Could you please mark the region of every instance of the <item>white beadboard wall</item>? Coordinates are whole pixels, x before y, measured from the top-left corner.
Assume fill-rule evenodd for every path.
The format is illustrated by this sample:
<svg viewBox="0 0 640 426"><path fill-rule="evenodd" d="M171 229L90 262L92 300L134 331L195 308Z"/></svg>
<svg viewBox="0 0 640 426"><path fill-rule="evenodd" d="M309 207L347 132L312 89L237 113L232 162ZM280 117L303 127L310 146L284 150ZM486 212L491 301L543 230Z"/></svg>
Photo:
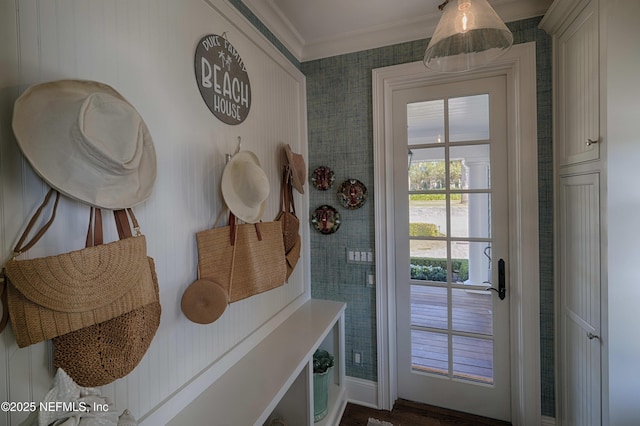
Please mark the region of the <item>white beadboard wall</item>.
<svg viewBox="0 0 640 426"><path fill-rule="evenodd" d="M211 226L221 204L219 183L226 153L232 153L240 135L243 148L256 152L272 185L264 220L272 220L278 212L282 145L287 144L307 159L306 96L304 76L225 0L0 0L0 260L7 260L24 226L48 189L19 152L11 128L13 102L30 85L46 81L71 78L97 80L113 86L136 107L150 129L157 153L158 175L151 199L134 209L148 242L148 254L155 259L163 309L160 328L140 365L126 377L102 388L102 393L112 399L120 411L128 408L145 424L160 424L179 412L184 406L300 304L309 298L309 227L302 225L303 255L293 275L285 286L230 305L221 318L209 326L192 324L180 311L180 299L187 286L196 279L197 255L195 233ZM195 83L194 50L202 35L225 33L247 66L252 90L252 106L247 120L233 127L218 121L206 107ZM9 326L0 337L0 401L41 401L51 385L52 374L50 341L19 350ZM82 248L88 219L88 206L63 198L53 227L27 256L36 257ZM18 425L27 413L0 413L0 425ZM308 198L295 192L296 207L303 224L308 207ZM108 235L115 239L114 227L109 224Z"/></svg>

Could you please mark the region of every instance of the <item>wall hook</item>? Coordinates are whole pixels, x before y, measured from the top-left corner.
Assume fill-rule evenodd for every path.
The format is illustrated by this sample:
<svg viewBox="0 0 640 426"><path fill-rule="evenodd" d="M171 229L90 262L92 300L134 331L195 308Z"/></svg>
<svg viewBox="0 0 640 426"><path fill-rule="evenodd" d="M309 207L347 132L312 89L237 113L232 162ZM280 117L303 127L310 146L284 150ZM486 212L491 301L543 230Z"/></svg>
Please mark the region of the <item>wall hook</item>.
<svg viewBox="0 0 640 426"><path fill-rule="evenodd" d="M241 138L242 137L238 136L238 143L236 148L233 154L225 154L225 165L228 164L231 158L240 151L241 145Z"/></svg>

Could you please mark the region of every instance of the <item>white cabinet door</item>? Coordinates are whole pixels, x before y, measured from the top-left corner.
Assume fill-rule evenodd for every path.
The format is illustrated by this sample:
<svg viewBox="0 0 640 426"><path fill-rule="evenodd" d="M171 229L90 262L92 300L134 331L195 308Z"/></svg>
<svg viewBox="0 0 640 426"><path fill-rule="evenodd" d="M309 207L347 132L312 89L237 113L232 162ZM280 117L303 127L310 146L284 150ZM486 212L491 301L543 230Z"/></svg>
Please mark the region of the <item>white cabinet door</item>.
<svg viewBox="0 0 640 426"><path fill-rule="evenodd" d="M599 125L600 116L599 75L599 31L597 1L592 0L571 24L557 37L558 69L558 134L562 141L558 150L558 162L560 166L569 165L599 159L600 130Z"/></svg>
<svg viewBox="0 0 640 426"><path fill-rule="evenodd" d="M559 373L560 379L561 406L559 415L562 425L588 426L601 424L601 351L600 330L600 296L601 286L600 263L600 173L587 174L564 177L559 180L558 203L558 259L560 299Z"/></svg>

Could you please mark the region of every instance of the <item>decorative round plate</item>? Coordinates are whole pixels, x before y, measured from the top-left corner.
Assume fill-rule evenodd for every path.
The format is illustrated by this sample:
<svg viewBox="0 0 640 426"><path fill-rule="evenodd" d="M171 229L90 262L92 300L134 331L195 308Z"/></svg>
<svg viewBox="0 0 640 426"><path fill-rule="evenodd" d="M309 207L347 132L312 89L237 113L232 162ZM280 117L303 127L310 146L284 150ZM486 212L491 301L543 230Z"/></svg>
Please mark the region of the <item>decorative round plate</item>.
<svg viewBox="0 0 640 426"><path fill-rule="evenodd" d="M320 166L314 170L311 176L311 183L316 189L324 191L329 189L332 185L335 179L333 171L328 167L324 166Z"/></svg>
<svg viewBox="0 0 640 426"><path fill-rule="evenodd" d="M323 234L331 234L337 231L341 223L340 214L334 207L327 205L322 205L313 212L311 216L311 222L315 229L317 231Z"/></svg>
<svg viewBox="0 0 640 426"><path fill-rule="evenodd" d="M358 209L364 204L367 198L367 189L363 183L356 179L349 179L340 184L338 191L338 197L343 207L350 209Z"/></svg>

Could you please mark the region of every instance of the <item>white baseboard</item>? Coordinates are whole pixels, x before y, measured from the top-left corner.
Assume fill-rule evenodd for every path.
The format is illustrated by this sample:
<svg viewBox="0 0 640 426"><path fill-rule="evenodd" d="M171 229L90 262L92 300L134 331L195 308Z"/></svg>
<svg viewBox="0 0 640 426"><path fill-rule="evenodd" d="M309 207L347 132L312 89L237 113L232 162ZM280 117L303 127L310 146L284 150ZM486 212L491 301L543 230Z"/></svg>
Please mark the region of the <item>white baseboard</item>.
<svg viewBox="0 0 640 426"><path fill-rule="evenodd" d="M347 401L356 404L373 408L378 409L378 386L377 382L347 376L345 380L347 392Z"/></svg>
<svg viewBox="0 0 640 426"><path fill-rule="evenodd" d="M542 416L541 421L541 426L555 426L556 424L555 418L546 416Z"/></svg>

